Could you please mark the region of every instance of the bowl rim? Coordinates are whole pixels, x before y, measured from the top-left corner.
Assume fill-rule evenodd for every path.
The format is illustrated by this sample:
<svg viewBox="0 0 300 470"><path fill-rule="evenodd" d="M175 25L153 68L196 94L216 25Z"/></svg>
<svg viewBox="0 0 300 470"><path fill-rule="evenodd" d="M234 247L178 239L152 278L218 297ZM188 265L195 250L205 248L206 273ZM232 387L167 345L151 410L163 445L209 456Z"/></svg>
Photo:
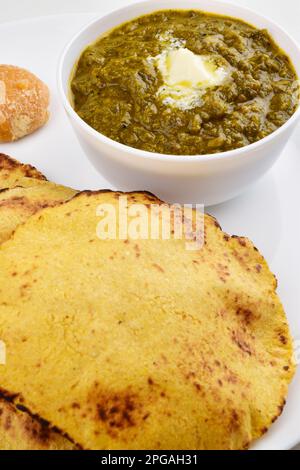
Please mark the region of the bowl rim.
<svg viewBox="0 0 300 470"><path fill-rule="evenodd" d="M66 57L73 44L88 30L97 24L98 22L115 15L123 11L133 10L132 19L142 15L134 16L134 10L136 6L153 4L153 12L165 10L167 8L160 8L158 1L156 5L150 0L145 0L141 1L136 1L129 5L115 9L92 20L78 31L69 41L65 46L60 57L57 70L57 81L59 93L66 111L84 131L101 142L111 146L120 151L142 159L158 161L180 162L191 163L234 159L264 146L274 140L282 134L300 118L300 99L298 107L295 112L283 125L267 136L258 141L239 148L227 151L210 154L181 155L152 152L128 146L112 139L106 136L93 128L82 119L76 112L72 106L64 90L63 81L63 70ZM259 13L252 9L223 1L217 0L211 0L211 6L222 6L229 5L241 13L241 19L250 23L243 15L251 14L261 21L266 21L283 34L299 52L299 60L300 58L300 46L294 38L281 26L276 22ZM194 8L201 10L201 0L199 0L199 8ZM183 6L181 10L191 9ZM170 2L170 9L172 9L172 2ZM223 13L219 13L225 16L230 16ZM300 82L300 75L297 80ZM292 62L295 68L294 60Z"/></svg>

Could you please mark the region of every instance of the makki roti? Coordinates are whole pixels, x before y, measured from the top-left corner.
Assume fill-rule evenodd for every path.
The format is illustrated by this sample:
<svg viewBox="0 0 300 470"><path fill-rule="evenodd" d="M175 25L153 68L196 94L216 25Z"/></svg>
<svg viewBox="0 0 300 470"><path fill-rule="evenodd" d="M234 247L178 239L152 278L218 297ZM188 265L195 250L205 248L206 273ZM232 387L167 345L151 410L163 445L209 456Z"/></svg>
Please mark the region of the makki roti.
<svg viewBox="0 0 300 470"><path fill-rule="evenodd" d="M18 225L26 221L28 217L45 207L51 206L69 199L76 194L76 190L48 182L42 173L30 165L23 164L4 154L0 154L0 244L7 240L12 234Z"/></svg>
<svg viewBox="0 0 300 470"><path fill-rule="evenodd" d="M16 187L8 190L0 191L0 244L9 239L17 227L28 219L32 215L38 211L46 207L53 206L61 202L68 200L76 194L75 190L69 188L45 181L37 186L27 187Z"/></svg>
<svg viewBox="0 0 300 470"><path fill-rule="evenodd" d="M24 165L6 155L0 154L0 188L11 187L12 189L0 190L0 244L7 240L18 226L43 207L46 207L70 198L76 192L70 189L58 186L46 181L45 177L37 170L29 165ZM74 444L58 433L48 429L43 422L31 417L25 412L18 410L15 406L0 397L0 450L68 450L74 448ZM21 183L25 184L25 188L14 185ZM40 186L33 186L37 181Z"/></svg>
<svg viewBox="0 0 300 470"><path fill-rule="evenodd" d="M40 184L41 181L45 181L46 177L31 165L21 163L14 159L4 154L0 153L0 190L4 189L13 188L17 186L28 187Z"/></svg>
<svg viewBox="0 0 300 470"><path fill-rule="evenodd" d="M294 373L292 342L284 311L276 292L276 281L263 258L248 239L225 235L212 217L205 215L205 246L199 251L186 250L185 240L100 240L96 235L96 208L103 203L117 205L119 192L83 192L67 202L34 215L0 249L0 337L7 347L7 364L0 366L1 388L7 398L38 415L63 432L84 449L244 449L266 432L282 411L290 382ZM145 203L148 211L160 201L146 193L128 194L128 204Z"/></svg>

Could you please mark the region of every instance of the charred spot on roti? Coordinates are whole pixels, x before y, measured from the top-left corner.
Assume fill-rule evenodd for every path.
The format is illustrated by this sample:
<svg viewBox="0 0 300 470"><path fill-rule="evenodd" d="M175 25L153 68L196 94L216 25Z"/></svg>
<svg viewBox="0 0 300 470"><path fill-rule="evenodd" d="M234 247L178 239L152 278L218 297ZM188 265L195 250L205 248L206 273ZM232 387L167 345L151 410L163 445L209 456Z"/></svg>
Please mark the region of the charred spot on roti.
<svg viewBox="0 0 300 470"><path fill-rule="evenodd" d="M232 334L232 338L233 342L237 345L240 350L250 356L254 353L250 345L244 338L241 332L239 331L233 331Z"/></svg>
<svg viewBox="0 0 300 470"><path fill-rule="evenodd" d="M256 316L251 309L248 308L238 307L236 314L237 316L242 318L245 324L248 326L256 319Z"/></svg>

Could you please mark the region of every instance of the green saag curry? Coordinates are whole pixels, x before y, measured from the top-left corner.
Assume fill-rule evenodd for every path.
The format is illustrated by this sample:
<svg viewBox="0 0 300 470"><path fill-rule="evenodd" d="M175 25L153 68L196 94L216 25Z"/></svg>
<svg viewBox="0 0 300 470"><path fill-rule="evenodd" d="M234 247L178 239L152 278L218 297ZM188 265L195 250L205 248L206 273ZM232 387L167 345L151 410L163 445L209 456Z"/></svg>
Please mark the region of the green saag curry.
<svg viewBox="0 0 300 470"><path fill-rule="evenodd" d="M236 149L257 141L272 133L281 126L294 114L299 102L299 87L296 73L289 58L274 42L266 30L260 30L240 20L196 11L167 10L140 17L118 27L86 48L78 61L71 82L71 87L74 109L83 120L96 130L116 141L132 147L162 154L193 155L209 154ZM174 49L183 47L202 57L209 56L226 67L231 73L221 85L203 88L200 99L187 108L173 106L157 92L163 87L163 76L154 59L164 52L167 47Z"/></svg>

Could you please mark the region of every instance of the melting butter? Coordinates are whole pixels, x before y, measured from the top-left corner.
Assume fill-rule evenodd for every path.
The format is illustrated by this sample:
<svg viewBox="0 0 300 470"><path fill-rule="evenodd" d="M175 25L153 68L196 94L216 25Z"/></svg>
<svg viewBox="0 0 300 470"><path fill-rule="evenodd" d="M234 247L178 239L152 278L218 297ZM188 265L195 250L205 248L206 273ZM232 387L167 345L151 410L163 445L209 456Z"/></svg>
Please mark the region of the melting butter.
<svg viewBox="0 0 300 470"><path fill-rule="evenodd" d="M164 84L158 89L158 96L162 99L164 104L174 106L178 108L188 110L200 105L202 96L207 88L211 87L220 86L226 79L230 73L228 68L217 65L214 57L207 55L197 55L185 47L174 48L170 47L154 58L154 62L162 75Z"/></svg>

